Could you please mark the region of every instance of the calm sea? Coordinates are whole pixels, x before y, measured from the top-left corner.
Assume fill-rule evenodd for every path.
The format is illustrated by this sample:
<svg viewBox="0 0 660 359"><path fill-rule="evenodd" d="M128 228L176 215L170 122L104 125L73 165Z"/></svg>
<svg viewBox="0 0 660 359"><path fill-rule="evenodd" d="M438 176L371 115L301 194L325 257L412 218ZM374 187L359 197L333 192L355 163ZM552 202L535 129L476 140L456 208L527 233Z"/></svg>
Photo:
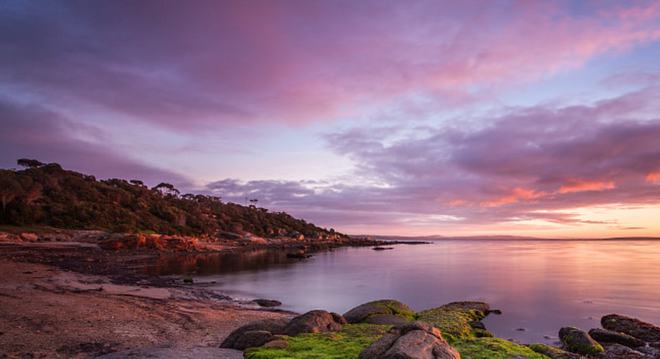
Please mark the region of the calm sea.
<svg viewBox="0 0 660 359"><path fill-rule="evenodd" d="M514 339L524 343L557 341L558 328L569 325L587 329L599 326L600 316L610 313L626 314L660 325L660 241L648 240L555 241L545 240L441 240L425 245L396 245L393 250L375 251L370 248L345 248L319 253L307 260L290 260L281 252L255 251L242 254L203 256L167 259L150 268L151 273L166 274L194 273L196 282L205 282L218 291L235 297L249 299L260 298L277 299L284 303L283 308L299 312L315 309L323 309L343 313L357 304L376 299L391 298L399 300L418 310L460 300L476 300L488 302L494 308L502 310L503 314L491 316L485 320L486 327L500 337Z"/></svg>

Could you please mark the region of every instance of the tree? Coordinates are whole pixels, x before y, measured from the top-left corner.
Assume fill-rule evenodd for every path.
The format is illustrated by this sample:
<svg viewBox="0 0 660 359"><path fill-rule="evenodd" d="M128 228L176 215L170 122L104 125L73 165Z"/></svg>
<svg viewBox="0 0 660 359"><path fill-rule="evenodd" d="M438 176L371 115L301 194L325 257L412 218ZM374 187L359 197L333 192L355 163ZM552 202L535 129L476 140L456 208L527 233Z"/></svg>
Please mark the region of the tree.
<svg viewBox="0 0 660 359"><path fill-rule="evenodd" d="M44 163L34 159L30 159L22 158L17 160L17 164L20 166L28 168L35 168L40 167L44 165Z"/></svg>
<svg viewBox="0 0 660 359"><path fill-rule="evenodd" d="M152 188L163 193L171 195L177 195L181 192L179 190L175 188L173 184L163 182Z"/></svg>
<svg viewBox="0 0 660 359"><path fill-rule="evenodd" d="M134 179L129 181L131 182L130 183L137 186L144 187L144 185L143 181Z"/></svg>
<svg viewBox="0 0 660 359"><path fill-rule="evenodd" d="M3 171L0 174L0 200L2 204L3 213L6 212L6 208L8 204L21 194L23 190L20 184L14 177L14 173L7 171Z"/></svg>

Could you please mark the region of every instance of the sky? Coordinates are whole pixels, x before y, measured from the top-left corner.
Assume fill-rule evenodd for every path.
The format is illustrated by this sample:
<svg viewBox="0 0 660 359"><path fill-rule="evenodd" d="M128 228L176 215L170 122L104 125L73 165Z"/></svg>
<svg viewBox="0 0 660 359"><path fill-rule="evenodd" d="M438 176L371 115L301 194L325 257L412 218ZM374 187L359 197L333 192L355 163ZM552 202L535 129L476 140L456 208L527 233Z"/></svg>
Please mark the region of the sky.
<svg viewBox="0 0 660 359"><path fill-rule="evenodd" d="M0 1L0 168L15 167L16 158L34 158L105 178L141 179L153 185L166 180L186 192L213 194L240 204L247 198L272 211L287 211L317 224L352 234L431 235L514 235L559 238L575 237L660 236L660 63L660 1L313 1L175 1L171 0L55 1Z"/></svg>

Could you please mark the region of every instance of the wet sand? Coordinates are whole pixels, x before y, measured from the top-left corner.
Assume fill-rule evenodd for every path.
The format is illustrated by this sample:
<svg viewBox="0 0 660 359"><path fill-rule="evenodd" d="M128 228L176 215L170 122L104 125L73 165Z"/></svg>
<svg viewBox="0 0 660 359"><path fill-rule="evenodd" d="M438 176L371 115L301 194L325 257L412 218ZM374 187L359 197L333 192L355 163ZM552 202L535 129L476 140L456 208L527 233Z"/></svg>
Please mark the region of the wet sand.
<svg viewBox="0 0 660 359"><path fill-rule="evenodd" d="M23 246L19 248L3 245L0 250L0 358L88 358L111 353L120 358L130 348L144 357L158 353L160 358L169 355L176 357L183 352L198 353L198 357L241 358L241 353L217 349L223 338L236 328L252 320L290 316L287 312L268 310L235 302L194 285L176 285L170 280L142 278L131 273L122 276L118 265L113 276L68 270L66 263L67 253L74 252L82 253L92 268L100 261L88 250L68 248L63 252L57 249ZM119 264L125 259L115 253ZM104 265L111 265L113 261L107 260ZM59 261L63 265L52 265ZM97 252L101 256L107 253Z"/></svg>

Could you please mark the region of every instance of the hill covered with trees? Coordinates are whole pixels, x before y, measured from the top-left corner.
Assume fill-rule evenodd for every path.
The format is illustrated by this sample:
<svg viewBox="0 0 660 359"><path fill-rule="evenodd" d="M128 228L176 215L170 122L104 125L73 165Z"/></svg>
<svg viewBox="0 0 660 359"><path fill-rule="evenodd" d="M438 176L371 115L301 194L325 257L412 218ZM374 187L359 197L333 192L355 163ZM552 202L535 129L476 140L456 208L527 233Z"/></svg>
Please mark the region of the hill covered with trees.
<svg viewBox="0 0 660 359"><path fill-rule="evenodd" d="M325 238L345 235L318 227L301 219L297 219L284 212L269 212L267 209L222 202L219 197L199 194L182 194L172 185L164 182L150 189L142 181L117 179L98 180L92 176L64 169L56 163L44 164L36 160L20 159L17 164L26 168L21 170L0 169L0 224L20 226L42 225L70 229L91 229L129 233L147 232L216 237L229 237L248 232L263 237L288 237Z"/></svg>

